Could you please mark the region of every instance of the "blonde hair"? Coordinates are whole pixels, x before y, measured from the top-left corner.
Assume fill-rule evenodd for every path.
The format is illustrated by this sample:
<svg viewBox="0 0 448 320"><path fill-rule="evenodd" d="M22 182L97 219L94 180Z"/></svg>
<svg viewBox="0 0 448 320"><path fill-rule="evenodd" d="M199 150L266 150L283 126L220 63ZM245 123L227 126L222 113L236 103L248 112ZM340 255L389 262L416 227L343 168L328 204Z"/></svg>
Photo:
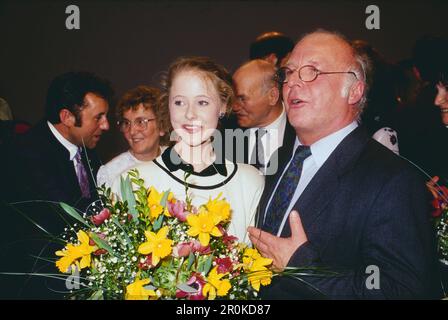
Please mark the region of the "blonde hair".
<svg viewBox="0 0 448 320"><path fill-rule="evenodd" d="M216 63L208 57L179 57L170 65L167 72L162 75L161 86L161 94L159 103L162 109L169 110L169 95L173 79L181 72L188 71L198 72L209 80L218 94L221 102L226 106L226 114L230 113L235 98L231 75L224 67ZM167 115L169 118L169 114L167 111Z"/></svg>

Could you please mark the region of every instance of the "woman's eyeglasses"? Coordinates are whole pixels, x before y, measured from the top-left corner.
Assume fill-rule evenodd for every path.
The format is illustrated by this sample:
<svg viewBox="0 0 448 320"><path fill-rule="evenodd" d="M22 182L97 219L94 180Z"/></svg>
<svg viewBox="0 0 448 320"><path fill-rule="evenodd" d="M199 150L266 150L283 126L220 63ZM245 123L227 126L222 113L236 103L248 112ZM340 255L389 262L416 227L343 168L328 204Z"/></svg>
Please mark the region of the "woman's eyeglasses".
<svg viewBox="0 0 448 320"><path fill-rule="evenodd" d="M139 130L146 130L150 121L153 121L157 119L153 118L151 119L147 118L136 118L133 122L130 121L126 119L124 119L117 121L117 124L120 130L120 131L124 132L130 130L131 126L133 125Z"/></svg>

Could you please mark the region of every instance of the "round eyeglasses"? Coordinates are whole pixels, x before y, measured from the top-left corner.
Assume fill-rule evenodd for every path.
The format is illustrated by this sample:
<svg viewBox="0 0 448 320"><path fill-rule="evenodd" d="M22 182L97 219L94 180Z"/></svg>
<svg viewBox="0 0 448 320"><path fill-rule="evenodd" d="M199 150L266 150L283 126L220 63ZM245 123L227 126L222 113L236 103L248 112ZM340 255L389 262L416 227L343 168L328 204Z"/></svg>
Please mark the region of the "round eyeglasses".
<svg viewBox="0 0 448 320"><path fill-rule="evenodd" d="M130 121L126 119L124 119L117 121L117 126L119 127L120 131L124 132L130 130L131 126L133 125L139 130L146 130L150 121L153 121L157 119L153 118L151 119L147 118L136 118L133 122Z"/></svg>
<svg viewBox="0 0 448 320"><path fill-rule="evenodd" d="M297 71L300 79L305 82L311 82L315 80L319 75L332 74L345 74L343 73L351 74L357 78L356 74L354 72L350 71L325 72L319 70L313 66L309 65L305 65L298 69L293 70L287 67L283 67L278 70L276 74L275 79L278 83L283 84L289 82L293 74Z"/></svg>

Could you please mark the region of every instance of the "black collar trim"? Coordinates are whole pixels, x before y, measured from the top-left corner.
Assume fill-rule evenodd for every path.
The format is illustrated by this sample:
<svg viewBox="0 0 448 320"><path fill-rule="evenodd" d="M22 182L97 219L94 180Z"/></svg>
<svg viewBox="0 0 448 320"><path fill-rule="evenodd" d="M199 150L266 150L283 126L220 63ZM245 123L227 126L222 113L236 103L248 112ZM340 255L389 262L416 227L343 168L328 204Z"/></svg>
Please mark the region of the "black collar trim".
<svg viewBox="0 0 448 320"><path fill-rule="evenodd" d="M238 169L238 167L237 163L233 163L234 165L234 169L230 175L221 182L213 185L207 186L196 185L194 184L188 183L180 179L173 174L170 170L165 167L155 159L153 161L154 165L155 164L162 170L166 173L173 179L177 182L187 186L190 188L194 189L205 190L213 190L223 186L232 180Z"/></svg>
<svg viewBox="0 0 448 320"><path fill-rule="evenodd" d="M163 153L161 157L163 162L170 172L176 171L180 169L184 171L193 175L205 177L214 175L218 173L226 178L228 173L225 163L220 164L216 163L216 162L206 168L200 172L195 172L192 165L184 162L177 152L171 147L166 149ZM174 159L175 163L171 160Z"/></svg>

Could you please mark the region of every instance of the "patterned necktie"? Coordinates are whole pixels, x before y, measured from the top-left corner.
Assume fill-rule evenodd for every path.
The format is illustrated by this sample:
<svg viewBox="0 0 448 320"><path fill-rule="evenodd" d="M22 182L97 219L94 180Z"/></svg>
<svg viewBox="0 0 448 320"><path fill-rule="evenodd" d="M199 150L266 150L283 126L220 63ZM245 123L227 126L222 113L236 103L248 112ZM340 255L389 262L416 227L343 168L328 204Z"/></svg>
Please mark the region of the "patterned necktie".
<svg viewBox="0 0 448 320"><path fill-rule="evenodd" d="M263 144L261 140L263 136L267 133L267 130L261 128L256 130L255 135L256 139L253 151L251 157L251 159L250 164L251 164L257 168L257 169L264 168L265 165L264 152Z"/></svg>
<svg viewBox="0 0 448 320"><path fill-rule="evenodd" d="M266 212L264 227L265 230L271 233L276 234L278 230L298 184L301 174L304 160L312 154L309 146L299 146L296 150L289 166L285 172L279 183Z"/></svg>
<svg viewBox="0 0 448 320"><path fill-rule="evenodd" d="M75 158L76 172L77 176L83 198L90 198L90 190L87 172L83 164L81 156L81 150L79 147L77 154L76 153Z"/></svg>

